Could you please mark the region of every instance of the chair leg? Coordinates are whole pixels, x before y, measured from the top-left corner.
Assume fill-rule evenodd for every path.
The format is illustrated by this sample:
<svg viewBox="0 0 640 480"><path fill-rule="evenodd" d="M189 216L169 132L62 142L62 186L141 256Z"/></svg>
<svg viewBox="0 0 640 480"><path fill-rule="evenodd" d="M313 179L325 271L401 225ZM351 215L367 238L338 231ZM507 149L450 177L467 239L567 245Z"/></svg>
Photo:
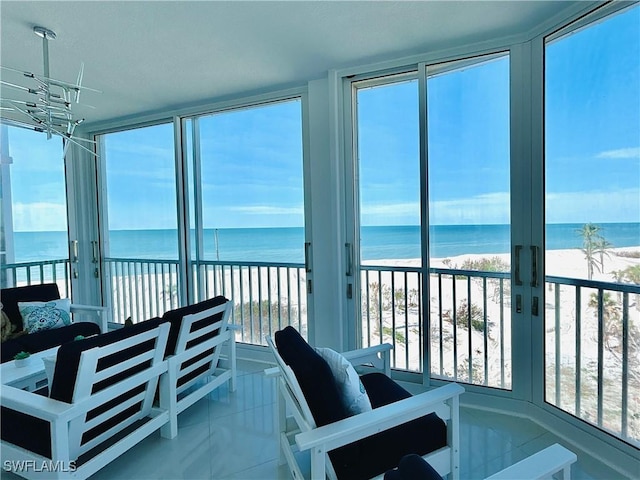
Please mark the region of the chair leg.
<svg viewBox="0 0 640 480"><path fill-rule="evenodd" d="M168 371L160 376L160 407L168 411L169 415L169 421L161 427L161 437L169 439L172 439L176 437L178 433L177 410L177 400L176 385L177 379L175 373L175 367L176 365L170 362Z"/></svg>
<svg viewBox="0 0 640 480"><path fill-rule="evenodd" d="M230 391L235 393L237 386L237 367L236 369L237 361L237 356L235 335L235 331L231 331L230 348L230 357L229 359L231 364L231 368Z"/></svg>

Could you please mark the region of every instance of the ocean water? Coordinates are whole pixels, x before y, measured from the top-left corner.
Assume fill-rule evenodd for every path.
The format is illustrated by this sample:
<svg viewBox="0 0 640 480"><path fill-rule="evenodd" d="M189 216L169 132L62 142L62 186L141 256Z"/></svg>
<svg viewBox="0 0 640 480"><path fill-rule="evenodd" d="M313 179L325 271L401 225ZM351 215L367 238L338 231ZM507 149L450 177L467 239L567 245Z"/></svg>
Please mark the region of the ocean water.
<svg viewBox="0 0 640 480"><path fill-rule="evenodd" d="M203 232L205 260L271 262L302 263L304 259L304 228L287 228L262 228L208 229ZM490 254L509 253L509 225L447 225L430 227L431 257L442 258L465 254ZM363 260L420 258L420 226L369 226L362 228L361 251ZM110 232L110 258L177 259L178 255L177 231L173 230L120 230ZM67 258L68 252L66 232L15 232L15 262L24 262ZM583 224L553 224L547 226L546 238L547 250L581 248L582 239L577 232ZM602 236L614 247L640 246L640 223L600 224Z"/></svg>

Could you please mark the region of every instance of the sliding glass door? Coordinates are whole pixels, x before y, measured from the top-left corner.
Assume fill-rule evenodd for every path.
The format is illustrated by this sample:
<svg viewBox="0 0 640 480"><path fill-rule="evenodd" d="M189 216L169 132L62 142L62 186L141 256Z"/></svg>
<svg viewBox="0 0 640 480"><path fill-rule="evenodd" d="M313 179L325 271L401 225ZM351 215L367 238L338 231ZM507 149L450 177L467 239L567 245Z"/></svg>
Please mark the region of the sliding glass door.
<svg viewBox="0 0 640 480"><path fill-rule="evenodd" d="M546 278L544 362L544 401L637 445L640 441L640 199L640 9L637 5L578 30L575 26L548 37L545 46L545 254Z"/></svg>
<svg viewBox="0 0 640 480"><path fill-rule="evenodd" d="M507 389L511 389L510 202L509 57L507 53L427 66L425 105L420 106L418 72L357 81L353 83L355 148L357 162L354 166L357 235L355 255L359 273L360 288L358 328L364 345L388 342L394 345L393 367L413 372L423 372L423 359L429 359L431 377ZM424 159L421 167L421 125L426 125ZM430 332L425 332L424 312L429 312ZM423 352L424 338L429 338L428 352ZM419 115L422 110L426 114L421 123Z"/></svg>
<svg viewBox="0 0 640 480"><path fill-rule="evenodd" d="M510 390L512 384L510 259L511 255L509 85L509 54L498 54L428 66L426 74L427 175L428 191L426 207L429 212L430 338L431 377Z"/></svg>
<svg viewBox="0 0 640 480"><path fill-rule="evenodd" d="M302 126L302 99L295 98L238 108L192 118L185 122L185 134L188 145L189 188L194 188L190 203L190 230L192 237L192 257L195 298L202 299L222 294L234 301L234 322L241 327L237 337L240 342L264 345L264 337L288 325L294 325L305 337L307 333L307 299L305 257L305 233Z"/></svg>
<svg viewBox="0 0 640 480"><path fill-rule="evenodd" d="M103 295L107 305L111 307L112 322L122 323L129 318L135 323L160 315L180 304L181 278L179 264L178 228L176 198L176 173L172 122L106 134L99 137L99 153L101 189L101 210L100 221L102 240L102 253Z"/></svg>

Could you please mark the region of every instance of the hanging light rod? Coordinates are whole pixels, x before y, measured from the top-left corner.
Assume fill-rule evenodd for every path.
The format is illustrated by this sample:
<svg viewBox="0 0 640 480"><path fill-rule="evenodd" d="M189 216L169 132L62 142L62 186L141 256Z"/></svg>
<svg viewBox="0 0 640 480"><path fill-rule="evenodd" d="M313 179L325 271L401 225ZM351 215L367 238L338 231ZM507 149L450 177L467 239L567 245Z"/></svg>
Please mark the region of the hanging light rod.
<svg viewBox="0 0 640 480"><path fill-rule="evenodd" d="M4 70L18 73L30 80L32 85L22 85L18 82L11 82L4 80L0 80L0 85L16 91L23 92L23 98L8 98L0 97L0 121L5 124L29 129L47 134L48 139L55 135L63 138L65 154L70 142L95 155L94 149L89 148L81 143L96 144L92 141L74 136L75 128L85 120L73 117L72 107L73 103L79 104L80 93L84 90L102 93L96 90L82 86L84 67L82 62L76 84L53 79L50 75L49 48L49 40L56 40L56 32L41 26L34 26L33 31L37 36L42 38L43 58L43 75L4 66L0 66ZM13 112L17 118L6 116L4 112Z"/></svg>

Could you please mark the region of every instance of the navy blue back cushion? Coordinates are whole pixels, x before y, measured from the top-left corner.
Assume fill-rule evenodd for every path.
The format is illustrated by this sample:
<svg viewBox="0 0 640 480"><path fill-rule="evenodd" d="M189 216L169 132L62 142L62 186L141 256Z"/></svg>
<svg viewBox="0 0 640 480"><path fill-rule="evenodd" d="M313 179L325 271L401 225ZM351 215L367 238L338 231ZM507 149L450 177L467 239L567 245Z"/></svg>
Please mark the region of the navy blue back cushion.
<svg viewBox="0 0 640 480"><path fill-rule="evenodd" d="M171 324L166 351L166 355L171 355L175 353L175 349L177 342L182 320L184 316L201 312L208 309L221 305L228 301L224 296L216 296L214 298L176 309L165 312L162 318ZM192 331L196 331L206 325L212 323L221 319L222 313L219 318L209 319L211 318L204 319L192 325ZM213 332L208 336L198 340L205 341L217 332Z"/></svg>
<svg viewBox="0 0 640 480"><path fill-rule="evenodd" d="M349 416L343 405L332 373L328 364L302 337L293 327L289 326L284 329L275 333L275 342L279 353L283 360L293 371L299 383L317 426L323 426L345 418Z"/></svg>
<svg viewBox="0 0 640 480"><path fill-rule="evenodd" d="M71 404L81 353L92 348L108 345L140 333L146 332L166 321L160 318L154 318L134 325L116 330L97 336L63 344L58 350L54 374L51 387L50 397ZM98 366L99 370L119 363L149 349L145 343L141 345L118 353L101 360ZM110 380L110 384L117 382L119 378L114 377ZM122 372L122 376L129 376L134 372ZM97 390L104 388L110 385L101 385Z"/></svg>
<svg viewBox="0 0 640 480"><path fill-rule="evenodd" d="M23 322L18 307L18 302L46 301L57 300L60 296L57 284L52 283L42 284L8 288L2 289L0 293L0 300L2 303L2 309L17 328L16 332L23 330Z"/></svg>
<svg viewBox="0 0 640 480"><path fill-rule="evenodd" d="M16 338L4 341L0 350L1 360L2 363L12 360L15 355L21 351L26 351L30 353L37 353L52 347L61 345L68 342L73 341L76 336L81 335L87 337L100 333L100 328L97 324L90 322L78 322L63 327L22 335Z"/></svg>

